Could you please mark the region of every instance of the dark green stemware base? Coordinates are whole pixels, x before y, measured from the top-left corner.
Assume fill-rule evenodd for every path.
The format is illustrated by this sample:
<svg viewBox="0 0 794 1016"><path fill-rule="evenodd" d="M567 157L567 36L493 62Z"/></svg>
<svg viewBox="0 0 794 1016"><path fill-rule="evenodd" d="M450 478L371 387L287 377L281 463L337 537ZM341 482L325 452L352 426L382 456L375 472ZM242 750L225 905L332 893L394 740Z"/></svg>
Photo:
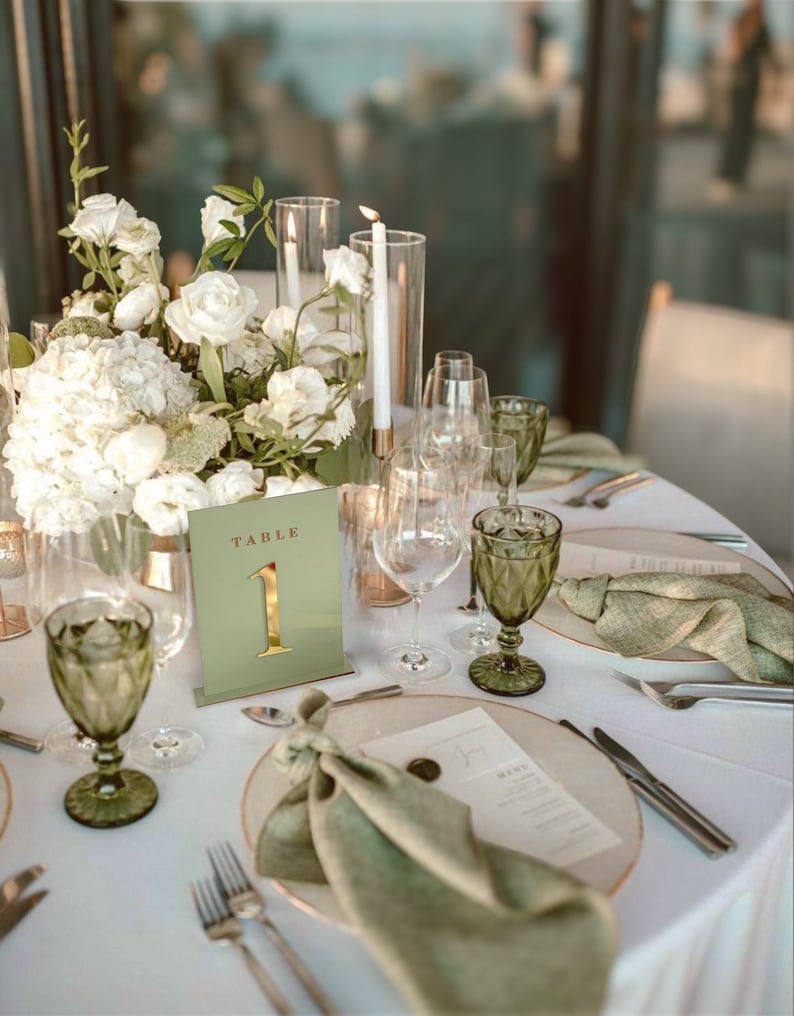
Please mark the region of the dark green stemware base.
<svg viewBox="0 0 794 1016"><path fill-rule="evenodd" d="M470 664L468 672L470 680L480 689L493 694L505 696L520 696L532 694L541 689L545 683L545 670L535 661L520 655L511 657L508 667L505 667L505 657L500 653L493 653L478 657Z"/></svg>
<svg viewBox="0 0 794 1016"><path fill-rule="evenodd" d="M145 773L123 768L117 775L122 785L108 793L106 782L103 790L103 781L99 773L94 772L82 777L70 786L64 798L65 809L72 819L83 825L93 828L113 828L131 824L148 814L157 802L158 794L156 785Z"/></svg>

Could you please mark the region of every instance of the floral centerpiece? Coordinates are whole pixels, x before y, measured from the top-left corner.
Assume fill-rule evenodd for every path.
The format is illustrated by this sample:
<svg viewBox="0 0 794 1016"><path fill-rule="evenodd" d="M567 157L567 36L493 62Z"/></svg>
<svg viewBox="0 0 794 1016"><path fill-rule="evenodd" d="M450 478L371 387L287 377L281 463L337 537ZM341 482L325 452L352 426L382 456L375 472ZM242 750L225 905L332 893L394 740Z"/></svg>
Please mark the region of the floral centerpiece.
<svg viewBox="0 0 794 1016"><path fill-rule="evenodd" d="M350 396L364 370L364 344L345 331L318 327L306 308L334 297L338 316L353 306L353 296L367 298L371 287L367 258L344 247L324 252L326 285L300 307L259 308L254 292L231 275L250 239L260 230L275 245L268 198L261 179L255 177L251 191L219 184L201 209L202 251L195 273L172 300L163 283L159 228L124 200L106 193L83 197L83 185L108 167L84 167L80 157L89 139L82 122L65 131L73 152L74 219L60 233L85 271L81 289L64 300L64 318L53 328L45 354L14 375L20 398L3 452L13 479L13 494L27 526L54 536L64 531L85 532L106 515L135 513L159 536L187 531L187 510L324 485L316 478L319 459L341 445L355 425Z"/></svg>

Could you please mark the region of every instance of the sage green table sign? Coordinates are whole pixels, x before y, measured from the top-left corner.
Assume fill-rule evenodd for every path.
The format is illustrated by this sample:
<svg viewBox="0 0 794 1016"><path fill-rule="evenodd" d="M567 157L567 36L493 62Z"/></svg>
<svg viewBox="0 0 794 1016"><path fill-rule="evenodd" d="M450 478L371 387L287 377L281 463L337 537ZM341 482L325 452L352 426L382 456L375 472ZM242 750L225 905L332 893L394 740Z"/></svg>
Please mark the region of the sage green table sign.
<svg viewBox="0 0 794 1016"><path fill-rule="evenodd" d="M337 498L336 488L326 489L191 511L188 515L196 606L204 685L193 692L199 706L354 672L343 651L342 611Z"/></svg>

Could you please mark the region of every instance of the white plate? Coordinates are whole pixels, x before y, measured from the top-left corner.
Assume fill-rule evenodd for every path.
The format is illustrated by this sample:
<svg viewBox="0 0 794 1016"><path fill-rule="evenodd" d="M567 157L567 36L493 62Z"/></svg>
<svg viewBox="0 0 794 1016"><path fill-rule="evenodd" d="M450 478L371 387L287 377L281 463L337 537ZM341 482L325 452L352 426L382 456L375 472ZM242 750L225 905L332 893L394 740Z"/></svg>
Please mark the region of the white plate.
<svg viewBox="0 0 794 1016"><path fill-rule="evenodd" d="M576 531L562 534L564 542L632 552L665 555L702 560L725 561L741 561L743 571L757 579L774 595L789 596L790 592L786 585L770 571L750 558L728 548L718 546L696 538L671 532L650 529L617 527ZM574 614L555 596L549 596L533 618L541 626L570 641L614 655L618 655L597 637L592 623ZM685 662L714 662L711 657L683 647L677 647L649 659Z"/></svg>
<svg viewBox="0 0 794 1016"><path fill-rule="evenodd" d="M1 838L7 826L11 811L12 794L10 781L6 770L0 762L0 838Z"/></svg>
<svg viewBox="0 0 794 1016"><path fill-rule="evenodd" d="M397 733L480 706L529 754L594 815L621 836L621 843L567 869L585 882L608 893L614 893L632 870L641 846L642 826L638 805L629 785L610 760L587 741L555 723L519 707L461 697L414 694L386 700L356 703L332 712L326 728L347 751L374 737ZM242 824L247 843L253 849L266 817L288 789L287 778L273 766L269 751L256 763L245 786L242 803ZM296 905L343 925L345 921L328 887L293 882L276 884Z"/></svg>

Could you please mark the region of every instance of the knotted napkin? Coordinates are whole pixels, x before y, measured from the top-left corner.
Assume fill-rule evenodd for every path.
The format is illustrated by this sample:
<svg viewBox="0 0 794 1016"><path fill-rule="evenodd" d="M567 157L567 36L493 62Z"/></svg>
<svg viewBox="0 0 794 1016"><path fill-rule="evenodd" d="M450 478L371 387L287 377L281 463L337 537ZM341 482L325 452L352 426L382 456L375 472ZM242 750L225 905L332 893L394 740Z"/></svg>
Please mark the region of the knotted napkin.
<svg viewBox="0 0 794 1016"><path fill-rule="evenodd" d="M313 688L305 692L297 708L298 727L284 736L274 750L274 764L288 773L292 787L266 819L256 849L258 873L272 878L327 883L351 925L360 935L413 1010L424 1013L596 1013L601 1006L616 941L615 921L607 898L564 873L520 853L478 840L473 833L469 808L409 774L378 760L347 755L323 729L331 704L325 693Z"/></svg>
<svg viewBox="0 0 794 1016"><path fill-rule="evenodd" d="M531 475L531 480L547 482L564 481L570 479L573 474L583 469L605 470L617 473L623 473L641 467L642 463L640 457L624 455L617 446L607 437L598 433L585 432L548 438L543 444L538 462Z"/></svg>
<svg viewBox="0 0 794 1016"><path fill-rule="evenodd" d="M582 579L562 579L558 589L558 596L574 613L594 623L595 633L607 646L626 657L655 655L680 645L708 654L723 663L743 681L758 683L792 684L794 644L794 608L792 598L774 596L756 579L744 573L707 576L696 576L678 573L637 573L613 577L605 575Z"/></svg>

